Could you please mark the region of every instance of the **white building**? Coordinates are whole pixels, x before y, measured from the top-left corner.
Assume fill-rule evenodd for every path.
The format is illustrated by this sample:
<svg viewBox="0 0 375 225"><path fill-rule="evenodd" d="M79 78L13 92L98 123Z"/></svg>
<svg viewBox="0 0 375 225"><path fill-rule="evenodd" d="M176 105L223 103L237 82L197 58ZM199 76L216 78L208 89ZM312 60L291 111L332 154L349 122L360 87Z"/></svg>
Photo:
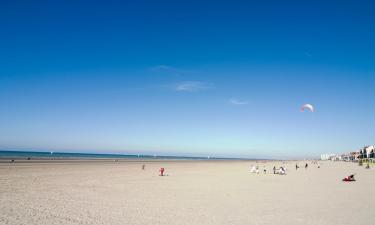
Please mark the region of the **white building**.
<svg viewBox="0 0 375 225"><path fill-rule="evenodd" d="M335 154L321 154L321 160L330 160L336 156Z"/></svg>
<svg viewBox="0 0 375 225"><path fill-rule="evenodd" d="M366 157L369 158L370 158L370 155L372 151L375 151L375 149L373 145L369 146L366 146L364 149L364 154L366 154Z"/></svg>

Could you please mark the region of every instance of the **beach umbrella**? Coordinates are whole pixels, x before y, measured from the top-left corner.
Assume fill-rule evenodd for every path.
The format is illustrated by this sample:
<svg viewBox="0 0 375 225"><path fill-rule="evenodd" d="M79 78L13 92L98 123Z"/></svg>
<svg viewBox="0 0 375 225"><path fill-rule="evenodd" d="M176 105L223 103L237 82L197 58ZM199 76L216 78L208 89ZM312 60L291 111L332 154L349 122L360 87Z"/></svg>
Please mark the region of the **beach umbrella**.
<svg viewBox="0 0 375 225"><path fill-rule="evenodd" d="M301 112L304 112L306 108L307 109L310 110L312 112L316 111L315 110L314 107L310 104L304 104L301 108Z"/></svg>

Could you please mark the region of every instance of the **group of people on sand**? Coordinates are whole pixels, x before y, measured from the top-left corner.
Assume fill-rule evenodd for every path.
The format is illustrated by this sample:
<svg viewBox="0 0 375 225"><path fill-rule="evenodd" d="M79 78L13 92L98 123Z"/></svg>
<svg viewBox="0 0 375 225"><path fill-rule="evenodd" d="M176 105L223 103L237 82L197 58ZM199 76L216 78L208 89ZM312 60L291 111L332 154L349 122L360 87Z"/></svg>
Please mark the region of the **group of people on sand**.
<svg viewBox="0 0 375 225"><path fill-rule="evenodd" d="M299 168L300 168L298 164L296 163L295 167L297 171ZM305 163L305 169L309 168L308 167L308 163ZM320 168L319 165L318 168Z"/></svg>
<svg viewBox="0 0 375 225"><path fill-rule="evenodd" d="M257 166L252 166L251 171L252 173L256 173L259 174L260 172L258 164ZM266 174L267 172L266 168L265 167L264 165L263 169L263 173Z"/></svg>
<svg viewBox="0 0 375 225"><path fill-rule="evenodd" d="M282 166L277 169L275 165L273 168L273 174L286 175L286 167ZM260 172L258 164L257 166L253 165L251 168L250 172L253 173L259 174ZM263 173L266 174L267 172L267 170L265 166L263 166Z"/></svg>
<svg viewBox="0 0 375 225"><path fill-rule="evenodd" d="M277 166L273 166L273 174L284 175L286 175L286 172L287 170L285 166L281 166L278 168L275 167ZM257 165L252 165L250 172L253 173L259 174L260 172L259 166ZM348 176L341 180L347 182L356 181L354 177L356 175L354 174ZM164 168L160 168L159 172L159 176L165 176L165 170ZM263 173L266 174L267 172L267 170L265 166L263 166ZM295 168L296 168L297 171L300 168L296 162ZM309 168L308 167L308 163L305 163L305 169ZM142 165L142 170L145 170L145 164ZM319 168L320 168L319 164L318 167Z"/></svg>
<svg viewBox="0 0 375 225"><path fill-rule="evenodd" d="M277 168L274 165L273 170L273 174L286 175L286 171L287 171L285 166L281 166ZM250 172L253 173L259 174L261 171L258 165L252 165ZM295 169L298 170L300 167L297 162L295 165ZM305 169L308 169L309 165L307 162L306 162L304 166ZM267 172L267 171L264 165L263 168L263 173L266 174ZM319 168L320 168L319 164L318 167ZM315 164L317 164L316 162Z"/></svg>
<svg viewBox="0 0 375 225"><path fill-rule="evenodd" d="M286 168L283 166L279 167L279 169L276 169L275 165L273 168L273 174L286 175Z"/></svg>

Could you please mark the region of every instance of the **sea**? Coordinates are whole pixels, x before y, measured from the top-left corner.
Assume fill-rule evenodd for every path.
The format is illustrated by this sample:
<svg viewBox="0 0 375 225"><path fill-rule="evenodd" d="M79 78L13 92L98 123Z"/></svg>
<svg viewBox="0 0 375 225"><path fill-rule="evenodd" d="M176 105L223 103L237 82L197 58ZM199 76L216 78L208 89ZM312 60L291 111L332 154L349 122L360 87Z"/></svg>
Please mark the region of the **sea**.
<svg viewBox="0 0 375 225"><path fill-rule="evenodd" d="M102 154L92 153L82 153L60 152L33 151L16 151L0 150L0 158L13 159L11 158L18 159L41 159L45 158L45 159L49 158L72 159L169 159L192 160L197 160L220 159L234 159L232 158L225 158L203 157L196 157L180 156L146 155L138 154L140 155L130 154L106 154L100 153Z"/></svg>

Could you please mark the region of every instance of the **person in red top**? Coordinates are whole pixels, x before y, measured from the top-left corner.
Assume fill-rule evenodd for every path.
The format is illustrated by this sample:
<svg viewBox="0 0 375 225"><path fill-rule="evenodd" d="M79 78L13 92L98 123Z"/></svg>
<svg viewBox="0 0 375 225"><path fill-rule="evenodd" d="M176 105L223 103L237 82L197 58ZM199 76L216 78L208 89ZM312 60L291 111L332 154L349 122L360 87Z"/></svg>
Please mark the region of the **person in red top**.
<svg viewBox="0 0 375 225"><path fill-rule="evenodd" d="M160 168L159 172L161 173L158 175L163 176L164 176L164 173L165 169L164 168Z"/></svg>
<svg viewBox="0 0 375 225"><path fill-rule="evenodd" d="M352 175L346 177L342 180L348 182L355 181L354 176L356 174L352 174Z"/></svg>

